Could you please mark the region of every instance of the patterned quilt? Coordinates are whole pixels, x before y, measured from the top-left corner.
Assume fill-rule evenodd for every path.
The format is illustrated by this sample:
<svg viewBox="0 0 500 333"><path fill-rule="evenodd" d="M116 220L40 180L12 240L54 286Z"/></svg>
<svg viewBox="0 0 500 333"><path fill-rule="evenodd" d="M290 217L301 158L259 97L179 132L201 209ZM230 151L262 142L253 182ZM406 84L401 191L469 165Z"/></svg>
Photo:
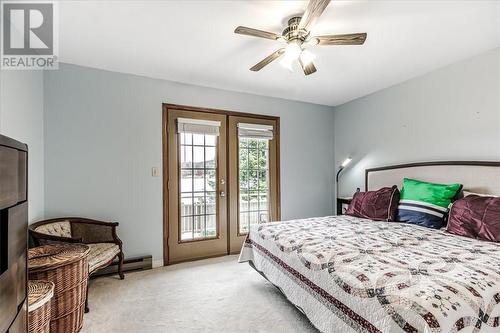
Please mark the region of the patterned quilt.
<svg viewBox="0 0 500 333"><path fill-rule="evenodd" d="M240 262L251 261L256 269L262 273L285 294L288 299L305 313L313 324L323 332L500 332L500 243L481 241L452 235L440 230L434 230L409 224L378 222L347 216L334 216L261 224L252 227L240 255Z"/></svg>

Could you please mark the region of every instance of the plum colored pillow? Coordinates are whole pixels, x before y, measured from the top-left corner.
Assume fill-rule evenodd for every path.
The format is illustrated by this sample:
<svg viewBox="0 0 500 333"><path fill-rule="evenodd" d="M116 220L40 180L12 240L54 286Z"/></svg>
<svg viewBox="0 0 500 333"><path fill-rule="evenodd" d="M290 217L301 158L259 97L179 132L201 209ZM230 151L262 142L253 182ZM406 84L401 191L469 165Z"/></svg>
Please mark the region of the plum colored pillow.
<svg viewBox="0 0 500 333"><path fill-rule="evenodd" d="M400 193L396 185L389 187L385 187L375 191L360 192L359 190L355 193L351 202L349 205L345 214L357 217L365 218L380 221L394 221L396 216Z"/></svg>
<svg viewBox="0 0 500 333"><path fill-rule="evenodd" d="M470 192L466 190L463 190L463 197L465 197L471 195L475 195L485 197L499 197L497 196L485 194L480 193Z"/></svg>
<svg viewBox="0 0 500 333"><path fill-rule="evenodd" d="M481 196L472 194L456 201L451 208L448 221L447 232L458 235L471 238L496 242L500 242L500 197L486 196Z"/></svg>

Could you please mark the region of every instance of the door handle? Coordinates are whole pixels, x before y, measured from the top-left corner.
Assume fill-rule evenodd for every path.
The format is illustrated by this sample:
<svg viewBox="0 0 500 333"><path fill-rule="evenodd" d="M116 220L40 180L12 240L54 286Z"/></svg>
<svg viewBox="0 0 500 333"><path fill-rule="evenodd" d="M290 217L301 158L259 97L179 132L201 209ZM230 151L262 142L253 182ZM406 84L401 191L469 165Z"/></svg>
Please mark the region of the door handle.
<svg viewBox="0 0 500 333"><path fill-rule="evenodd" d="M225 197L226 195L224 191L220 191L220 197Z"/></svg>

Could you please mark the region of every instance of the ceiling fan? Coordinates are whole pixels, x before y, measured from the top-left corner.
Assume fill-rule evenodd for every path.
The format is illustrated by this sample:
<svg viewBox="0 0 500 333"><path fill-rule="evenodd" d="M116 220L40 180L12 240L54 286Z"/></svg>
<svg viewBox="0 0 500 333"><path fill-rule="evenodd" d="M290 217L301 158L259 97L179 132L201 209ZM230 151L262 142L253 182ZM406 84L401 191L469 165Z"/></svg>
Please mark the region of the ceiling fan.
<svg viewBox="0 0 500 333"><path fill-rule="evenodd" d="M314 55L305 47L317 45L361 45L366 41L367 33L359 33L316 36L310 36L310 30L320 16L329 4L331 0L310 0L306 9L302 16L293 17L288 20L288 25L283 31L281 35L274 33L246 27L242 26L238 26L234 32L239 34L287 42L286 46L279 49L262 60L249 69L252 71L258 71L283 55L281 64L290 69L293 63L298 60L303 70L305 75L309 75L317 71L313 63Z"/></svg>

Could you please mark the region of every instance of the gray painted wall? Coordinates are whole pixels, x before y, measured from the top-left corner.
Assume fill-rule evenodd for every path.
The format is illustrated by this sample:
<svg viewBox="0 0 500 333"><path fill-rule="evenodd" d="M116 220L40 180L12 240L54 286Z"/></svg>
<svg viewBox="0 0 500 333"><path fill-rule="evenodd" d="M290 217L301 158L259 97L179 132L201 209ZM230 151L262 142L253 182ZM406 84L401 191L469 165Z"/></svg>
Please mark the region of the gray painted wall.
<svg viewBox="0 0 500 333"><path fill-rule="evenodd" d="M28 187L29 205L29 221L32 222L44 218L44 148L43 125L43 71L0 71L0 133L27 144L29 148L29 163L28 167L29 177Z"/></svg>
<svg viewBox="0 0 500 333"><path fill-rule="evenodd" d="M189 85L93 69L71 65L61 64L59 71L47 71L44 76L45 100L45 204L47 217L63 215L81 215L120 222L119 235L124 240L126 256L152 254L155 260L162 259L162 177L151 178L151 166L162 167L162 102L224 109L236 111L281 116L281 168L282 218L287 219L331 214L333 209L333 113L330 107Z"/></svg>
<svg viewBox="0 0 500 333"><path fill-rule="evenodd" d="M337 166L348 155L353 156L353 161L340 177L340 196L351 196L357 187L364 188L364 172L365 168L410 162L441 160L489 160L500 161L500 47L488 52L361 98L334 108L335 156Z"/></svg>
<svg viewBox="0 0 500 333"><path fill-rule="evenodd" d="M334 113L329 107L201 87L62 64L59 71L38 72L22 71L12 72L2 71L0 75L0 132L28 143L30 150L30 221L61 215L79 215L121 221L120 234L124 241L127 255L153 254L156 261L162 259L162 178L150 177L151 166L161 167L161 103L165 102L281 116L282 211L283 219L332 214L333 168L349 154L355 159L341 177L341 195L350 195L356 187L363 187L364 168L405 162L454 159L500 160L500 48L334 108Z"/></svg>

